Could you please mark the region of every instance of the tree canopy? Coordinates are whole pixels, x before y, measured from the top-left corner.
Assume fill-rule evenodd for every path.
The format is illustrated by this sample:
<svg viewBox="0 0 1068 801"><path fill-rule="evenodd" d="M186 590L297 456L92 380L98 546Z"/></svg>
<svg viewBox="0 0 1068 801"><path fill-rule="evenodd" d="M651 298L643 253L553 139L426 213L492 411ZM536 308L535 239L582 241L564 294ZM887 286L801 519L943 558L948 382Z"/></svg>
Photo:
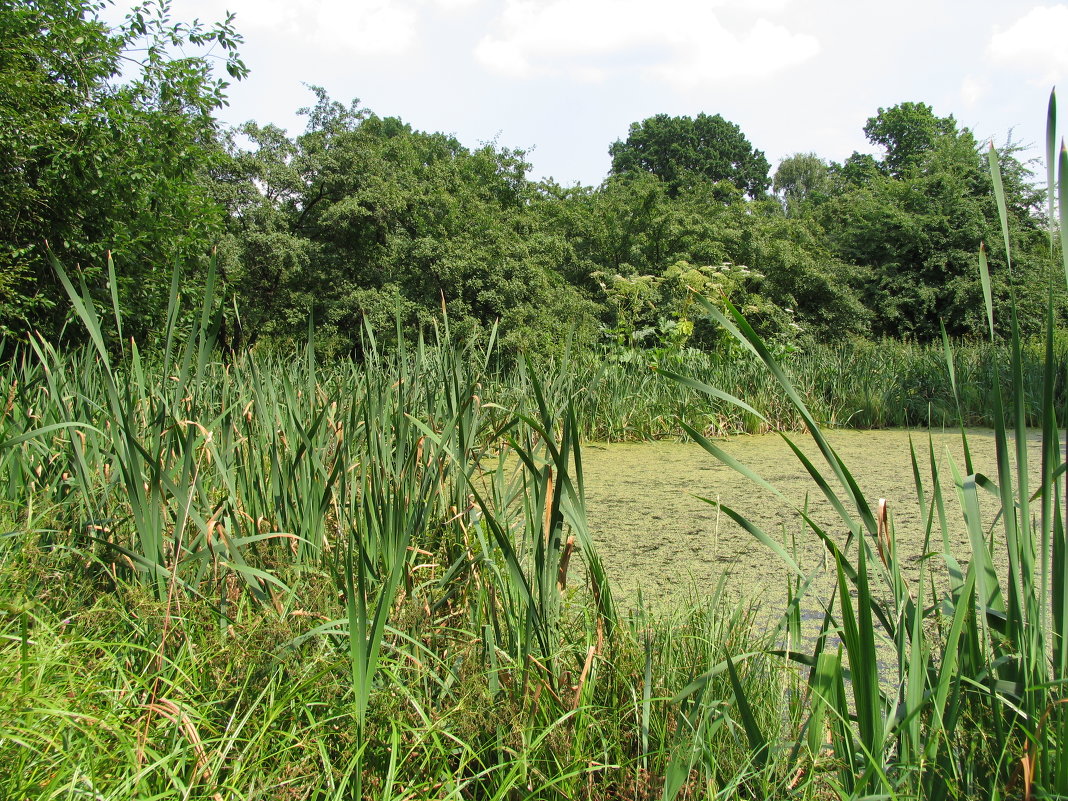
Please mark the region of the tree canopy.
<svg viewBox="0 0 1068 801"><path fill-rule="evenodd" d="M568 332L559 319L583 320L591 305L557 273L563 243L554 232L544 230L534 212L533 186L526 178L527 165L522 152L485 146L471 151L452 137L416 131L398 118L382 118L352 102L348 106L332 101L322 89L316 89L317 103L307 110L308 130L289 141L276 129L249 124L242 130L257 145L252 152L235 151L236 179L244 188L233 195L227 265L231 282L239 293L259 298L244 318L251 337L301 331L310 312L324 341L342 349L357 347L365 319L382 335L392 331L398 310L407 324L426 324L445 302L455 325L477 329L501 321L506 345L539 335L545 343L566 338Z"/></svg>
<svg viewBox="0 0 1068 801"><path fill-rule="evenodd" d="M97 269L108 249L125 265L122 298L134 321L150 313L154 294L164 283L170 261L200 256L222 224L222 213L211 199L208 175L220 156L214 113L223 105L226 81L214 74L214 60L204 55L172 55L182 48L215 48L229 77L240 78L246 71L236 52L240 39L229 19L211 26L174 23L167 2L149 2L136 8L121 27L112 30L98 19L99 4L84 0L0 3L0 332L18 331L28 324L55 330L63 318L44 243L64 262Z"/></svg>
<svg viewBox="0 0 1068 801"><path fill-rule="evenodd" d="M768 177L770 166L762 151L754 149L739 127L718 114L710 115L700 113L695 119L687 116L673 117L662 114L631 124L626 140L613 143L609 151L612 158L611 174L618 175L644 171L654 174L664 182L672 196L698 181L727 181L752 198L762 195L770 184Z"/></svg>
<svg viewBox="0 0 1068 801"><path fill-rule="evenodd" d="M861 294L873 314L875 334L929 340L938 336L942 322L953 336L973 335L982 332L982 300L976 276L976 255L981 243L987 244L998 301L1006 301L1009 285L1017 285L1022 305L1034 308L1044 288L1039 230L1033 211L1033 191L1021 180L1010 153L1004 154L1006 166L1016 180L1006 183L1018 261L1015 272L1010 274L1004 259L1001 233L986 164L969 129L959 129L953 117L938 117L923 103L903 103L880 111L864 127L870 141L886 148L882 159L856 154L837 173L843 181L838 192L821 209L821 218L836 254L844 260L870 268Z"/></svg>
<svg viewBox="0 0 1068 801"><path fill-rule="evenodd" d="M799 214L807 202L817 202L828 199L833 190L830 169L826 162L813 153L798 153L783 160L775 172L773 185L774 191L781 196L787 215L794 216Z"/></svg>
<svg viewBox="0 0 1068 801"><path fill-rule="evenodd" d="M863 129L879 155L855 153L839 165L799 152L779 163L770 197L769 163L735 124L716 115L654 116L631 125L627 139L611 144L611 172L597 188L531 181L525 152L493 145L466 146L451 135L424 131L314 88L305 131L294 136L256 121L225 131L214 116L225 101L226 81L245 75L231 18L212 25L176 23L165 0L143 4L115 29L104 24L90 0L19 0L0 5L0 337L62 332L67 311L51 271L48 249L78 274L102 302L117 294L129 321L122 332L147 344L163 318L174 263L189 277L180 290L192 293L209 250L217 246L222 291L227 297L226 337L232 346L289 346L303 339L312 321L321 351L357 351L368 328L379 338L410 334L434 323L445 304L453 329L478 334L498 325L506 354L559 351L565 343L716 348L717 336L690 293L739 305L766 336L786 342L874 336L935 339L942 321L952 335L971 336L983 330L975 252L986 242L996 304L1016 293L1024 330L1040 317L1048 256L1041 219L1043 197L1010 141L996 152L1004 182L1015 263L1007 265L985 160L971 132L920 102L880 108ZM103 269L108 251L115 253L116 286Z"/></svg>
<svg viewBox="0 0 1068 801"><path fill-rule="evenodd" d="M905 102L887 109L879 108L878 114L868 119L864 127L864 132L870 143L882 146L886 152L881 164L889 175L902 178L909 168L919 168L924 159L936 149L945 147L948 140L960 137L970 138L970 132L958 130L953 116L941 117L935 116L931 107L923 103ZM974 151L974 141L966 141L967 145Z"/></svg>

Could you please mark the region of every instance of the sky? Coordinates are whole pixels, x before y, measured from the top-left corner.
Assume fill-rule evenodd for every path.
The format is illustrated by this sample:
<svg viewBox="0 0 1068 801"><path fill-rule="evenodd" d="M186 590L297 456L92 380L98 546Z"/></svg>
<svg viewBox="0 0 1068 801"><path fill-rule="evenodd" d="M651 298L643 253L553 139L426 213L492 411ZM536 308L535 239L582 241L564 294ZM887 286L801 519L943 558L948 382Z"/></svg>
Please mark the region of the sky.
<svg viewBox="0 0 1068 801"><path fill-rule="evenodd" d="M296 136L305 126L297 111L315 99L306 85L323 86L335 101L353 101L381 116L396 116L420 130L450 133L470 148L486 143L528 151L532 179L551 178L563 185L598 185L610 169L609 145L627 136L629 125L659 113L673 115L719 114L738 125L754 147L762 149L773 167L792 153L813 152L827 160L842 161L854 151L877 152L864 138L863 125L880 110L907 101L928 103L939 116L952 115L980 139L1003 144L1012 129L1014 140L1044 151L1046 109L1051 88L1068 75L1068 3L1015 0L900 0L890 3L854 0L381 0L172 0L173 19L214 21L233 11L250 76L228 88L230 105L218 115L225 123L274 123ZM128 5L119 0L107 16L120 20Z"/></svg>

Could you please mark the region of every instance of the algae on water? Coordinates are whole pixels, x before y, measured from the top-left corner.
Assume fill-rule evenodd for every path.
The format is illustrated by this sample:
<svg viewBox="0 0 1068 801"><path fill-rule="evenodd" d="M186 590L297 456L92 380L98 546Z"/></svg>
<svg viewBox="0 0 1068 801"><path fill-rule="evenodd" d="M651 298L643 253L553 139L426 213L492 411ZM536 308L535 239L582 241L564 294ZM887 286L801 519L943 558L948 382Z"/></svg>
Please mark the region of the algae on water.
<svg viewBox="0 0 1068 801"><path fill-rule="evenodd" d="M787 571L773 553L701 497L720 502L736 510L796 551L799 564L807 572L823 569L825 548L804 526L794 509L714 458L695 443L655 442L586 445L583 454L588 522L621 603L634 603L639 587L650 605L664 610L711 591L725 571L728 591L734 598L757 601L771 612L785 596ZM918 577L926 524L921 516L913 477L908 430L838 431L826 432L832 446L852 473L873 509L880 498L887 498L906 575L914 582ZM843 545L848 532L806 471L778 434L733 437L718 444L771 483L800 508L807 501L810 515ZM960 557L970 551L960 515L952 513L958 504L947 458L950 454L964 472L960 432L931 432L949 520L952 552ZM996 477L994 437L991 431L978 428L967 433L976 471ZM927 501L931 498L931 472L927 431L912 431ZM788 435L822 468L823 462L811 439L802 433ZM1037 478L1039 459L1037 434L1032 445L1031 469ZM990 527L996 507L993 502L984 505L984 526ZM936 522L930 549L941 550L941 537ZM941 569L941 560L933 560L930 568Z"/></svg>

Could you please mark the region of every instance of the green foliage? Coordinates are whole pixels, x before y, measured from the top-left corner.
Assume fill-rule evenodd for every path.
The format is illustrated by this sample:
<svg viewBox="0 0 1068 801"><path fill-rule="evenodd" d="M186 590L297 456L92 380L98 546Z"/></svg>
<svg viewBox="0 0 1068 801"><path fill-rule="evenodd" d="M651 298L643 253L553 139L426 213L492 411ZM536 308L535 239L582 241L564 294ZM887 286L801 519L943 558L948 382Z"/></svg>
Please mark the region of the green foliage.
<svg viewBox="0 0 1068 801"><path fill-rule="evenodd" d="M116 31L99 24L95 3L46 1L0 7L0 334L38 325L46 335L18 344L0 372L0 658L0 795L9 796L364 798L1063 797L1068 790L1068 616L1061 438L1068 372L1060 339L1063 287L1046 290L1057 242L1041 242L1040 198L1012 143L990 154L988 177L971 133L915 102L880 111L864 130L886 153L827 168L811 153L786 160L775 177L781 202L765 198L767 161L722 117L650 118L613 146L613 174L599 189L530 184L523 152L462 144L318 95L303 135L247 124L253 151L223 150L213 116L225 90L205 58L180 55L185 46L222 48L232 78L243 74L229 20L210 28L173 24L166 1L137 8ZM781 543L724 506L721 511L781 557L793 573L781 625L796 672L719 595L677 619L620 614L586 523L582 439L687 435L722 456L708 435L792 428L811 434L825 469L786 439L841 523L826 531L797 509L833 561L834 585L809 653L798 653L802 600L813 585ZM909 585L892 533L820 430L823 423L868 426L949 421L961 426L966 459L950 467L970 547L954 556L941 488L950 481L935 468L926 486L913 457L918 513L928 531L917 585ZM169 262L195 259L226 229L195 320L184 310L187 288ZM991 421L998 457L996 481L973 472L965 426ZM84 269L53 269L87 343L53 337L64 322L42 239ZM593 312L620 345L603 357L567 345L593 342ZM1029 487L1028 425L1041 426L1041 484ZM860 341L870 328L879 333L942 341L943 358L923 344ZM990 343L955 351L949 336L982 333ZM137 51L136 68L123 80L118 65ZM925 580L940 564L949 587ZM773 485L729 459L762 489ZM1057 182L1064 202L1068 151ZM979 242L980 282L969 272Z"/></svg>
<svg viewBox="0 0 1068 801"><path fill-rule="evenodd" d="M244 75L230 18L213 26L176 24L165 1L141 5L115 30L100 23L90 0L51 0L45 3L12 3L0 10L0 130L0 332L17 337L29 329L58 332L68 316L43 243L82 276L98 306L116 296L126 313L125 335L147 344L169 306L171 266L178 261L196 278L217 244L220 290L227 297L218 341L229 350L300 347L310 320L323 353L359 352L365 325L384 343L430 329L445 303L455 330L487 337L496 323L507 359L521 353L560 354L568 344L594 345L600 329L630 342L654 332L660 342L710 347L721 340L713 328L674 307L685 301L657 296L630 313L605 290L606 281L663 283L674 265L749 265L754 321L761 333L779 339L828 341L848 335L937 339L936 318L947 318L952 336L974 336L983 322L969 265L980 240L987 243L993 303L1003 310L1012 290L1024 333L1036 331L1045 294L1043 227L1036 215L1043 199L1011 140L998 150L1014 264L1009 270L989 186L971 133L919 102L881 109L864 127L869 139L885 151L880 159L856 153L842 165L827 165L812 153L785 158L774 176L778 202L765 199L769 165L736 125L718 115L656 116L632 125L627 139L612 144L612 174L597 188L529 182L524 152L488 145L470 149L448 135L415 131L403 121L333 101L319 88L299 136L253 122L222 134L212 114L224 103L225 82L214 74L212 48L221 54L230 78ZM116 269L111 284L103 269L110 249ZM179 315L194 304L180 286ZM1057 315L1064 320L1064 291L1057 289ZM115 331L105 324L102 335L114 344Z"/></svg>
<svg viewBox="0 0 1068 801"><path fill-rule="evenodd" d="M673 117L662 114L631 124L626 141L614 142L610 148L613 175L648 172L662 179L671 197L698 181L728 181L750 197L762 196L770 184L768 177L770 166L762 151L754 149L739 127L720 116L701 113L695 119L687 116Z"/></svg>
<svg viewBox="0 0 1068 801"><path fill-rule="evenodd" d="M800 328L801 335L823 342L837 342L848 336L869 335L871 314L862 302L860 292L868 272L843 260L828 245L826 235L816 220L781 217L776 203L769 201L762 205L735 212L734 239L727 247L743 263L756 265L765 276L763 292L770 301L785 311ZM773 331L764 327L763 317L754 320L759 330Z"/></svg>
<svg viewBox="0 0 1068 801"><path fill-rule="evenodd" d="M717 342L714 330L704 323L706 317L696 300L697 296L720 306L728 300L743 307L763 329L788 339L795 339L800 327L793 323L790 312L777 306L761 294L764 275L745 266L728 263L712 266L694 266L682 260L669 267L661 276L593 273L609 306L614 312L614 327L608 332L617 344L632 347L641 342L680 348L689 343L713 349Z"/></svg>
<svg viewBox="0 0 1068 801"><path fill-rule="evenodd" d="M833 191L833 185L828 164L814 153L798 153L784 159L775 172L773 186L775 192L781 196L786 214L791 217L801 215L807 206L815 204L827 199Z"/></svg>
<svg viewBox="0 0 1068 801"><path fill-rule="evenodd" d="M528 366L508 377L518 403L510 408L479 396L496 392L489 351L448 339L382 352L370 346L361 363L342 358L320 366L310 345L300 361L240 354L227 366L210 359L219 319L209 283L198 327L162 359L110 359L88 294L64 283L91 342L80 347L32 346L0 376L0 393L9 399L0 419L0 479L8 490L3 513L15 531L0 538L0 704L0 755L16 768L0 777L0 795L18 797L84 786L105 798L181 793L187 798L276 797L279 788L299 799L507 797L520 792L547 799L653 797L668 766L693 740L700 781L710 787L748 781L748 761L736 735L753 721L773 737L782 722L777 700L741 717L718 705L727 678L708 682L707 703L692 705L681 722L668 699L708 665L732 654L731 685L776 699L780 682L753 653L750 616L723 603L706 602L676 621L619 615L585 521L580 422L575 409L586 375L567 365L544 380Z"/></svg>
<svg viewBox="0 0 1068 801"><path fill-rule="evenodd" d="M958 132L956 123L952 116L941 118L935 116L931 107L921 103L905 102L888 109L880 108L877 115L868 119L864 127L864 132L870 143L882 146L886 152L881 165L890 176L901 178L912 169L920 167L932 151L943 148L946 140L970 136L965 132ZM971 148L974 152L974 141ZM965 140L966 148L969 143Z"/></svg>
<svg viewBox="0 0 1068 801"><path fill-rule="evenodd" d="M101 796L182 793L207 800L222 792L267 798L284 785L295 798L409 797L458 799L518 793L545 799L655 797L821 798L835 782L863 791L884 786L872 758L917 753L912 716L898 723L866 652L884 624L876 582L843 605L846 659L824 647L812 678L779 662L774 643L754 633L752 614L728 602L719 591L675 615L619 611L586 525L582 465L585 434L636 437L676 432L680 415L694 438L754 428L717 386L739 393L762 425L779 428L828 420L862 422L853 404L869 403L871 422L885 391L884 415L924 414L927 399L950 409L954 400L934 350L896 345L792 353L779 374L769 375L745 347L718 361L697 352L660 355L660 366L690 372L674 385L639 360L565 361L501 374L487 349L447 339L319 363L310 346L299 360L240 353L226 366L211 358L219 319L209 291L199 328L167 359L109 360L91 304L71 286L93 345L32 348L0 373L0 481L6 488L0 544L0 704L12 711L0 721L0 755L17 768L0 776L0 794L18 797L86 782ZM681 288L693 285L711 297L746 289L742 268L710 269L677 263L656 287L668 300L723 311ZM1005 351L953 356L959 386L991 387ZM958 752L977 777L992 763L969 734L996 719L980 706ZM1049 384L1017 384L1020 407L1053 408L1035 400ZM917 648L909 664L926 666L956 651ZM1031 346L1015 369L1028 375L1042 346ZM824 722L834 738L837 761L822 753ZM775 386L788 374L797 391L793 404ZM927 686L910 684L905 704L918 704ZM889 777L902 792L913 774L901 770ZM927 703L958 704L951 691ZM913 608L937 614L921 595ZM854 583L843 556L841 583ZM940 762L924 776L938 781Z"/></svg>
<svg viewBox="0 0 1068 801"><path fill-rule="evenodd" d="M777 202L747 202L731 184L701 182L672 198L654 175L610 178L598 190L563 190L541 204L540 211L567 238L566 260L561 270L568 279L603 301L608 280L659 282L678 262L704 267L731 263L751 266L747 279L754 306L763 309L759 323L763 332L792 339L800 334L820 341L868 331L868 313L860 303L854 287L859 285L863 273L832 255L816 219L785 218ZM627 311L613 298L601 318L607 329L626 339L635 331L657 328L661 316L668 322L679 316L664 308L664 301L650 297L645 310ZM702 325L704 333L694 343L709 346L718 339L711 326Z"/></svg>
<svg viewBox="0 0 1068 801"><path fill-rule="evenodd" d="M561 347L568 333L559 320L573 320L580 328L591 307L556 271L563 245L555 231L545 230L530 208L532 197L522 153L486 146L470 151L452 137L415 131L396 118L381 118L357 106L334 103L318 88L316 106L305 110L309 129L291 141L279 130L248 124L242 129L256 147L252 152L235 152L228 193L232 219L226 272L246 312L243 322L251 342L262 334L295 337L312 315L321 345L334 352L357 348L363 320L380 336L392 336L397 311L406 326L427 326L446 303L453 326L460 331L484 331L500 320L506 343L514 352L533 343L547 352Z"/></svg>
<svg viewBox="0 0 1068 801"><path fill-rule="evenodd" d="M62 294L49 268L45 245L69 264L82 264L88 278L100 277L106 249L112 251L120 268L117 289L131 317L130 334L143 337L165 309L170 266L175 259L203 258L208 243L223 219L207 188L207 174L221 154L216 142L217 126L212 114L224 103L225 81L214 76L209 56L176 54L184 49L220 52L230 77L241 78L246 71L235 51L240 40L229 19L210 27L175 23L167 2L149 2L135 8L121 27L111 30L97 19L99 5L88 0L49 0L43 3L9 2L0 7L0 239L0 328L5 334L33 327L55 332L64 321Z"/></svg>
<svg viewBox="0 0 1068 801"><path fill-rule="evenodd" d="M1035 192L1026 181L1026 171L1013 157L1013 149L1007 148L1000 154L1012 179L1010 233L1016 255L1012 271L1008 270L990 183L970 130L958 130L952 117L936 118L926 105L905 103L874 116L865 128L872 142L887 148L882 162L857 154L836 171L841 190L817 211L836 257L868 268L863 300L873 314L873 332L882 336L913 337L930 342L939 336L938 321L943 319L951 336L978 335L982 330L981 300L973 276L974 255L983 241L987 244L993 268L994 295L999 308L1006 308L1010 287L1016 289L1020 319L1028 332L1040 324L1046 269L1040 222L1031 215L1036 206Z"/></svg>

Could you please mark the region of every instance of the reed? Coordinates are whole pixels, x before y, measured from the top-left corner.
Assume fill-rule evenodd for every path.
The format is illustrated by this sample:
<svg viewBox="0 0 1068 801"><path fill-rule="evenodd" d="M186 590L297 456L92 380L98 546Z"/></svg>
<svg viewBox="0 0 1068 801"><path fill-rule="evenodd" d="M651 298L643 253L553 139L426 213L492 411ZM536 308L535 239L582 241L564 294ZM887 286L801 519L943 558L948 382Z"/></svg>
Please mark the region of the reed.
<svg viewBox="0 0 1068 801"><path fill-rule="evenodd" d="M1068 795L1068 602L1061 442L1068 364L1050 307L1042 341L1025 343L1011 318L987 343L845 343L774 353L731 306L707 310L738 344L730 357L689 352L570 354L548 362L501 366L493 342L461 341L444 322L428 336L385 350L365 331L362 360L319 360L313 339L291 356L220 353L213 269L196 315L184 314L175 270L166 329L147 353L123 338L124 316L56 264L87 344L71 348L36 338L0 369L0 752L0 797L392 799L1002 798ZM834 530L817 526L804 505L797 514L823 545L834 588L819 599L787 533L766 532L720 502L717 523L742 525L792 572L782 619L769 633L755 629L753 608L728 601L728 580L669 615L616 598L586 521L583 448L587 440L689 436L768 493L776 487L717 448L716 435L778 430L840 519ZM929 424L961 428L964 462L941 461L918 435L912 451L917 510L927 532L918 582L909 582L890 517L868 499L823 434L824 427ZM968 451L968 426L992 423L998 451L996 476L976 473ZM1068 153L1048 178L1060 196L1060 250L1066 282ZM1025 440L1034 425L1043 439L1040 481L1029 483ZM948 544L956 526L970 534L968 552L953 554ZM961 510L956 519L942 501L942 485L955 488ZM810 637L801 616L802 604L823 609ZM807 457L799 437L812 437L820 459ZM918 468L921 447L931 452L929 477ZM990 295L983 253L979 280Z"/></svg>
<svg viewBox="0 0 1068 801"><path fill-rule="evenodd" d="M931 503L913 455L919 513L927 522L928 542L918 583L908 583L892 533L881 526L851 474L822 434L820 424L795 382L737 310L726 304L726 315L707 303L709 314L769 370L818 447L823 465L815 464L783 434L841 520L844 538L820 527L800 508L798 514L825 545L834 566L837 588L830 599L816 599L826 610L811 653L784 652L807 671L808 715L789 748L792 767L809 782L824 782L837 797L1003 798L1062 797L1068 790L1068 740L1065 589L1068 583L1060 476L1065 472L1059 427L1065 366L1055 347L1053 264L1039 375L1018 328L1013 306L1005 342L996 336L985 251L979 250L979 277L985 295L991 347L1007 355L983 371L997 449L997 476L988 477L973 470L967 441L971 399L962 396L962 366L944 334L944 363L964 447L964 466L948 461L960 503L960 524L968 531L971 547L964 559L948 550L950 518L933 500L940 497L941 474L931 471ZM727 507L721 509L785 560L802 590L812 582L778 541ZM1034 424L1041 428L1042 466L1038 486L1029 485L1027 439ZM708 451L773 493L776 488L726 455L691 425L683 425ZM1062 144L1058 174L1050 164L1049 184L1059 188L1062 237L1065 230L1068 156ZM1008 252L1009 239L997 157L991 148L990 169ZM937 591L927 582L927 564L942 560L951 578L947 591ZM746 728L755 761L766 753L768 739L751 719ZM747 404L683 376L671 375L676 381L753 412ZM979 492L997 501L995 517L985 522L980 513ZM733 686L734 700L743 715L752 705L741 687ZM1054 147L1055 100L1051 95L1048 138L1050 152ZM1007 570L996 568L998 550L1006 557ZM1060 250L1068 279L1068 252Z"/></svg>

